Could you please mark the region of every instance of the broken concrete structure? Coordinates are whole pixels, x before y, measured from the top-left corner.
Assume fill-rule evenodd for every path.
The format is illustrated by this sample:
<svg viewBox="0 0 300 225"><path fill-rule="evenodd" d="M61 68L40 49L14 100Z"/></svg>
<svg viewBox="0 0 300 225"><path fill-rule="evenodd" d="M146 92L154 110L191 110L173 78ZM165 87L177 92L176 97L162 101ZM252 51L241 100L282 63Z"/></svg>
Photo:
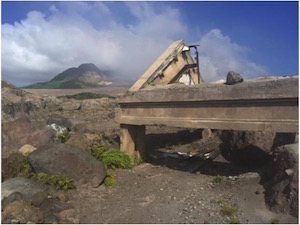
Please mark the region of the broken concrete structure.
<svg viewBox="0 0 300 225"><path fill-rule="evenodd" d="M178 82L182 78L189 79L190 84L196 84L203 83L203 80L201 76L199 70L197 50L196 53L196 64L194 61L189 51L190 48L192 47L196 48L196 46L186 46L183 40L179 40L172 43L162 54L148 69L134 84L128 91L136 91L147 86L151 84L159 84L166 85L172 83Z"/></svg>
<svg viewBox="0 0 300 225"><path fill-rule="evenodd" d="M191 63L189 60L185 61L181 58L182 49L184 49L184 43L179 41L173 43L167 50L141 77L129 90L125 95L119 98L120 111L117 116L117 120L121 125L121 150L129 153L135 155L143 154L144 149L145 125L162 125L178 127L195 128L205 128L225 130L242 130L281 132L298 132L298 77L281 77L259 78L233 85L219 84L204 84L200 78L198 83L193 74L190 76L196 85L189 85L179 84L178 81L182 76L183 68L188 68ZM177 61L173 59L167 59L172 55L177 56ZM158 70L156 63L161 65ZM160 77L162 70L164 75ZM180 67L175 65L180 63Z"/></svg>

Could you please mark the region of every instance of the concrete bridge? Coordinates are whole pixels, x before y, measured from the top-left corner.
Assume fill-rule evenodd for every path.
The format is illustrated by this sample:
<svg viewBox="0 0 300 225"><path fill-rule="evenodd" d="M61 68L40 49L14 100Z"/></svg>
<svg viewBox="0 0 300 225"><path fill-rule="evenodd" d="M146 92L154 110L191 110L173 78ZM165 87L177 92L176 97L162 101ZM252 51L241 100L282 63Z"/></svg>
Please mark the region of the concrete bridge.
<svg viewBox="0 0 300 225"><path fill-rule="evenodd" d="M195 85L186 85L178 83L179 78L184 74L186 69L190 69L194 66L200 66L192 64L191 56L185 52L184 57L188 59L185 64L181 58L184 47L183 41L173 43L162 55L159 59L159 63L155 62L142 76L125 95L119 97L118 102L120 106L120 110L117 115L116 120L120 123L121 129L121 150L136 156L142 155L145 148L145 125L161 125L191 128L205 128L225 130L245 130L260 131L283 132L294 133L298 132L298 77L280 77L258 78L233 85L204 83L199 73L197 77L194 69L190 75ZM157 74L163 74L163 71L169 71L162 76L157 76ZM168 55L167 60L161 60ZM172 80L172 76L177 78Z"/></svg>

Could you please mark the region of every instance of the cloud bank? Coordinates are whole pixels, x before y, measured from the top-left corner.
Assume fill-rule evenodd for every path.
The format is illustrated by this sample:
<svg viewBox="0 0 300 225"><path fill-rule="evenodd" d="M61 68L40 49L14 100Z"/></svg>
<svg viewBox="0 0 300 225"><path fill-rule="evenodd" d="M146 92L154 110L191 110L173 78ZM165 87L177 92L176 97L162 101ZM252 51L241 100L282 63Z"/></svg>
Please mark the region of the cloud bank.
<svg viewBox="0 0 300 225"><path fill-rule="evenodd" d="M130 2L126 3L86 2L60 2L52 5L47 13L38 11L30 11L22 21L11 24L2 24L2 78L18 86L51 80L57 74L70 67L76 67L83 63L92 62L101 69L112 70L124 80L136 80L155 60L173 41L190 37L188 25L183 23L179 9L160 3ZM206 82L224 78L229 70L236 70L247 77L267 75L267 69L252 62L248 57L250 50L231 41L229 37L222 34L221 29L214 29L201 37L195 37L195 42L199 44L200 71Z"/></svg>

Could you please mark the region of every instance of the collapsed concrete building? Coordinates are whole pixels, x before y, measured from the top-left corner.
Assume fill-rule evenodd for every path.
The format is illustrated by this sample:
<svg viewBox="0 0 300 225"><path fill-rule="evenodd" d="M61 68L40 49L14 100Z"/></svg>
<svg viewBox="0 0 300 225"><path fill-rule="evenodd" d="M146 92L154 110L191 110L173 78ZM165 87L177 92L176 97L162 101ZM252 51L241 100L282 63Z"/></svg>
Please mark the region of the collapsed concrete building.
<svg viewBox="0 0 300 225"><path fill-rule="evenodd" d="M276 77L258 78L233 85L228 85L224 83L204 83L200 73L198 58L197 46L185 46L184 41L180 40L171 44L167 49L134 84L125 95L119 97L120 110L117 116L117 120L121 127L121 149L136 157L144 153L145 145L145 125L161 125L190 128L204 128L226 130L242 130L284 132L298 132L298 77ZM193 47L196 51L195 62L189 51Z"/></svg>

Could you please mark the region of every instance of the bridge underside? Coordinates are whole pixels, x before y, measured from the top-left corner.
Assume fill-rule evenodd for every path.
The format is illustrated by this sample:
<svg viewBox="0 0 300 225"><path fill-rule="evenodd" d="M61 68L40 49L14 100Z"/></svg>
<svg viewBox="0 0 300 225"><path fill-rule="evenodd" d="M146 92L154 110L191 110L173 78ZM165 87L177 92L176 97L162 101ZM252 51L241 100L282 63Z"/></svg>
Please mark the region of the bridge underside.
<svg viewBox="0 0 300 225"><path fill-rule="evenodd" d="M288 77L279 79L257 79L234 85L216 84L201 84L193 86L187 86L180 84L176 84L164 86L147 87L137 92L123 96L119 99L120 111L117 117L117 121L121 124L121 150L129 152L132 154L143 151L144 147L145 125L163 125L179 127L196 128L205 128L225 130L247 130L260 131L283 132L298 132L298 77Z"/></svg>

